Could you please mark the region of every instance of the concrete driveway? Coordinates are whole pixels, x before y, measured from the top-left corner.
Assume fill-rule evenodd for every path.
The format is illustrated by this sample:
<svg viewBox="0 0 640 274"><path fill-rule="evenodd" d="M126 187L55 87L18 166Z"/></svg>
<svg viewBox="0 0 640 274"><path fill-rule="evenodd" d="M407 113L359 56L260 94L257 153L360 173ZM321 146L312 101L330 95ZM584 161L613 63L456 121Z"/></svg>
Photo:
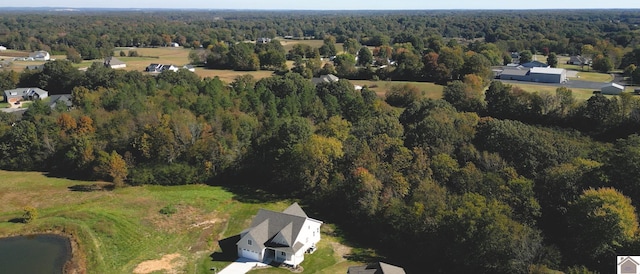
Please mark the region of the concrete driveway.
<svg viewBox="0 0 640 274"><path fill-rule="evenodd" d="M235 261L225 268L218 272L218 274L242 274L246 273L255 267L262 267L267 266L266 264L259 262L254 261L244 258L240 258Z"/></svg>

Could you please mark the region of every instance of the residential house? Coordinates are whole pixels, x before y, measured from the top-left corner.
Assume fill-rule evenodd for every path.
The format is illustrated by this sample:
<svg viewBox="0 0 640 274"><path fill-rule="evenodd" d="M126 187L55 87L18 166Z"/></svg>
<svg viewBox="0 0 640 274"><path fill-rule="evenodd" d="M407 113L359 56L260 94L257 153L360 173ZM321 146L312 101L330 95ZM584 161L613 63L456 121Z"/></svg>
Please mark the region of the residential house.
<svg viewBox="0 0 640 274"><path fill-rule="evenodd" d="M382 262L371 264L364 266L353 266L348 268L347 274L406 274L403 268Z"/></svg>
<svg viewBox="0 0 640 274"><path fill-rule="evenodd" d="M36 51L29 54L29 58L26 60L44 61L49 61L50 59L50 54L46 51Z"/></svg>
<svg viewBox="0 0 640 274"><path fill-rule="evenodd" d="M541 67L543 68L547 68L551 67L547 64L542 62L536 61L535 60L530 62L526 63L520 65L527 68Z"/></svg>
<svg viewBox="0 0 640 274"><path fill-rule="evenodd" d="M104 65L107 67L114 69L124 68L126 67L126 63L123 62L115 57L111 56L106 58L105 57Z"/></svg>
<svg viewBox="0 0 640 274"><path fill-rule="evenodd" d="M592 61L590 58L585 57L578 55L574 55L576 56L570 56L570 58L568 62L567 60L567 64L577 65L582 66L586 65L590 65Z"/></svg>
<svg viewBox="0 0 640 274"><path fill-rule="evenodd" d="M195 67L192 65L184 65L182 68L192 72L195 72Z"/></svg>
<svg viewBox="0 0 640 274"><path fill-rule="evenodd" d="M627 256L627 257L622 259L618 265L618 273L625 274L638 274L638 266L640 266L640 263L639 263L631 258L631 257Z"/></svg>
<svg viewBox="0 0 640 274"><path fill-rule="evenodd" d="M25 66L25 70L43 70L44 68L44 64L39 64L41 65L29 65Z"/></svg>
<svg viewBox="0 0 640 274"><path fill-rule="evenodd" d="M144 70L147 72L155 73L159 73L166 70L174 71L174 72L178 71L179 68L173 65L157 64L151 64Z"/></svg>
<svg viewBox="0 0 640 274"><path fill-rule="evenodd" d="M17 88L19 89L4 90L4 101L11 104L14 104L20 101L27 100L31 101L32 100L44 99L48 97L48 92L39 88Z"/></svg>
<svg viewBox="0 0 640 274"><path fill-rule="evenodd" d="M170 47L180 47L180 44L176 42L171 42L170 45Z"/></svg>
<svg viewBox="0 0 640 274"><path fill-rule="evenodd" d="M316 250L316 245L320 240L320 227L323 222L315 219L309 218L298 204L294 203L282 212L260 209L252 221L250 227L240 233L240 240L236 243L239 257L267 263L275 262L297 267L304 259L304 253L312 253Z"/></svg>
<svg viewBox="0 0 640 274"><path fill-rule="evenodd" d="M4 46L0 46L0 51L4 51L8 49Z"/></svg>
<svg viewBox="0 0 640 274"><path fill-rule="evenodd" d="M256 41L257 44L265 44L271 42L271 39L269 38L261 37L263 38L258 38Z"/></svg>
<svg viewBox="0 0 640 274"><path fill-rule="evenodd" d="M58 95L53 95L49 96L49 102L48 104L50 108L54 109L60 105L64 105L65 106L67 110L72 108L72 95L70 94L60 94Z"/></svg>
<svg viewBox="0 0 640 274"><path fill-rule="evenodd" d="M624 86L614 83L609 83L601 87L601 92L602 94L613 95L618 95L624 91Z"/></svg>
<svg viewBox="0 0 640 274"><path fill-rule="evenodd" d="M316 77L312 78L312 83L317 84L322 83L326 83L335 82L339 81L339 78L336 76L332 74L329 74L325 75L321 75L320 77Z"/></svg>

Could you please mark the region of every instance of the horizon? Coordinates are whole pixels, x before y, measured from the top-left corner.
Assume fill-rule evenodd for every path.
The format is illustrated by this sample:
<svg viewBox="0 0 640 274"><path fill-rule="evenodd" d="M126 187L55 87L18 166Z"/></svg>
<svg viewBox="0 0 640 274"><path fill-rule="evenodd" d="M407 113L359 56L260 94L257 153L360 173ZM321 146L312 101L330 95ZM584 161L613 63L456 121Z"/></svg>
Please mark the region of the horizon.
<svg viewBox="0 0 640 274"><path fill-rule="evenodd" d="M2 8L17 9L156 9L179 10L268 10L334 11L347 10L353 11L386 10L514 10L599 10L640 9L640 1L634 0L621 0L610 3L600 1L595 3L575 0L560 1L548 0L543 0L528 2L516 2L504 0L487 1L467 0L461 0L454 2L441 2L435 3L418 0L403 0L391 2L380 2L372 3L362 0L357 0L346 2L338 0L326 0L320 3L285 0L276 0L267 2L258 0L221 0L214 2L199 0L172 1L160 0L142 0L133 2L122 0L103 1L91 0L86 1L64 0L32 0L26 8L23 3L13 2L2 4Z"/></svg>

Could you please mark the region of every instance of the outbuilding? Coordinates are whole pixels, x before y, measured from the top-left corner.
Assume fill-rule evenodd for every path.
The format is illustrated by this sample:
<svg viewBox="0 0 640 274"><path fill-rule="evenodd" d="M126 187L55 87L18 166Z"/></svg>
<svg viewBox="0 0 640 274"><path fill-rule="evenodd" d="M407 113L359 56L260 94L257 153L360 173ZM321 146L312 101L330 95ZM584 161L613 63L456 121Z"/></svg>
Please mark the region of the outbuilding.
<svg viewBox="0 0 640 274"><path fill-rule="evenodd" d="M529 81L533 82L550 83L562 83L566 82L566 70L561 68L532 67L529 72Z"/></svg>
<svg viewBox="0 0 640 274"><path fill-rule="evenodd" d="M624 91L624 86L614 83L608 83L608 84L604 86L601 88L601 92L602 94L613 95L618 95Z"/></svg>

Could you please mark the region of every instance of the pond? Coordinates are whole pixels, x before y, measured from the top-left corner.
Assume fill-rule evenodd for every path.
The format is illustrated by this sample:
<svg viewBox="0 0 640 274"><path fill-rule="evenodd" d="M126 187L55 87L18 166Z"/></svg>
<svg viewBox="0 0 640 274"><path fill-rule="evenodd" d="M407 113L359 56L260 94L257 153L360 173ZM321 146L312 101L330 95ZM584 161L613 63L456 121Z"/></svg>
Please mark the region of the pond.
<svg viewBox="0 0 640 274"><path fill-rule="evenodd" d="M71 257L71 247L69 239L58 235L43 234L43 235L22 236L5 238L0 238L0 273L11 273L16 274L25 273L62 274L64 265Z"/></svg>

